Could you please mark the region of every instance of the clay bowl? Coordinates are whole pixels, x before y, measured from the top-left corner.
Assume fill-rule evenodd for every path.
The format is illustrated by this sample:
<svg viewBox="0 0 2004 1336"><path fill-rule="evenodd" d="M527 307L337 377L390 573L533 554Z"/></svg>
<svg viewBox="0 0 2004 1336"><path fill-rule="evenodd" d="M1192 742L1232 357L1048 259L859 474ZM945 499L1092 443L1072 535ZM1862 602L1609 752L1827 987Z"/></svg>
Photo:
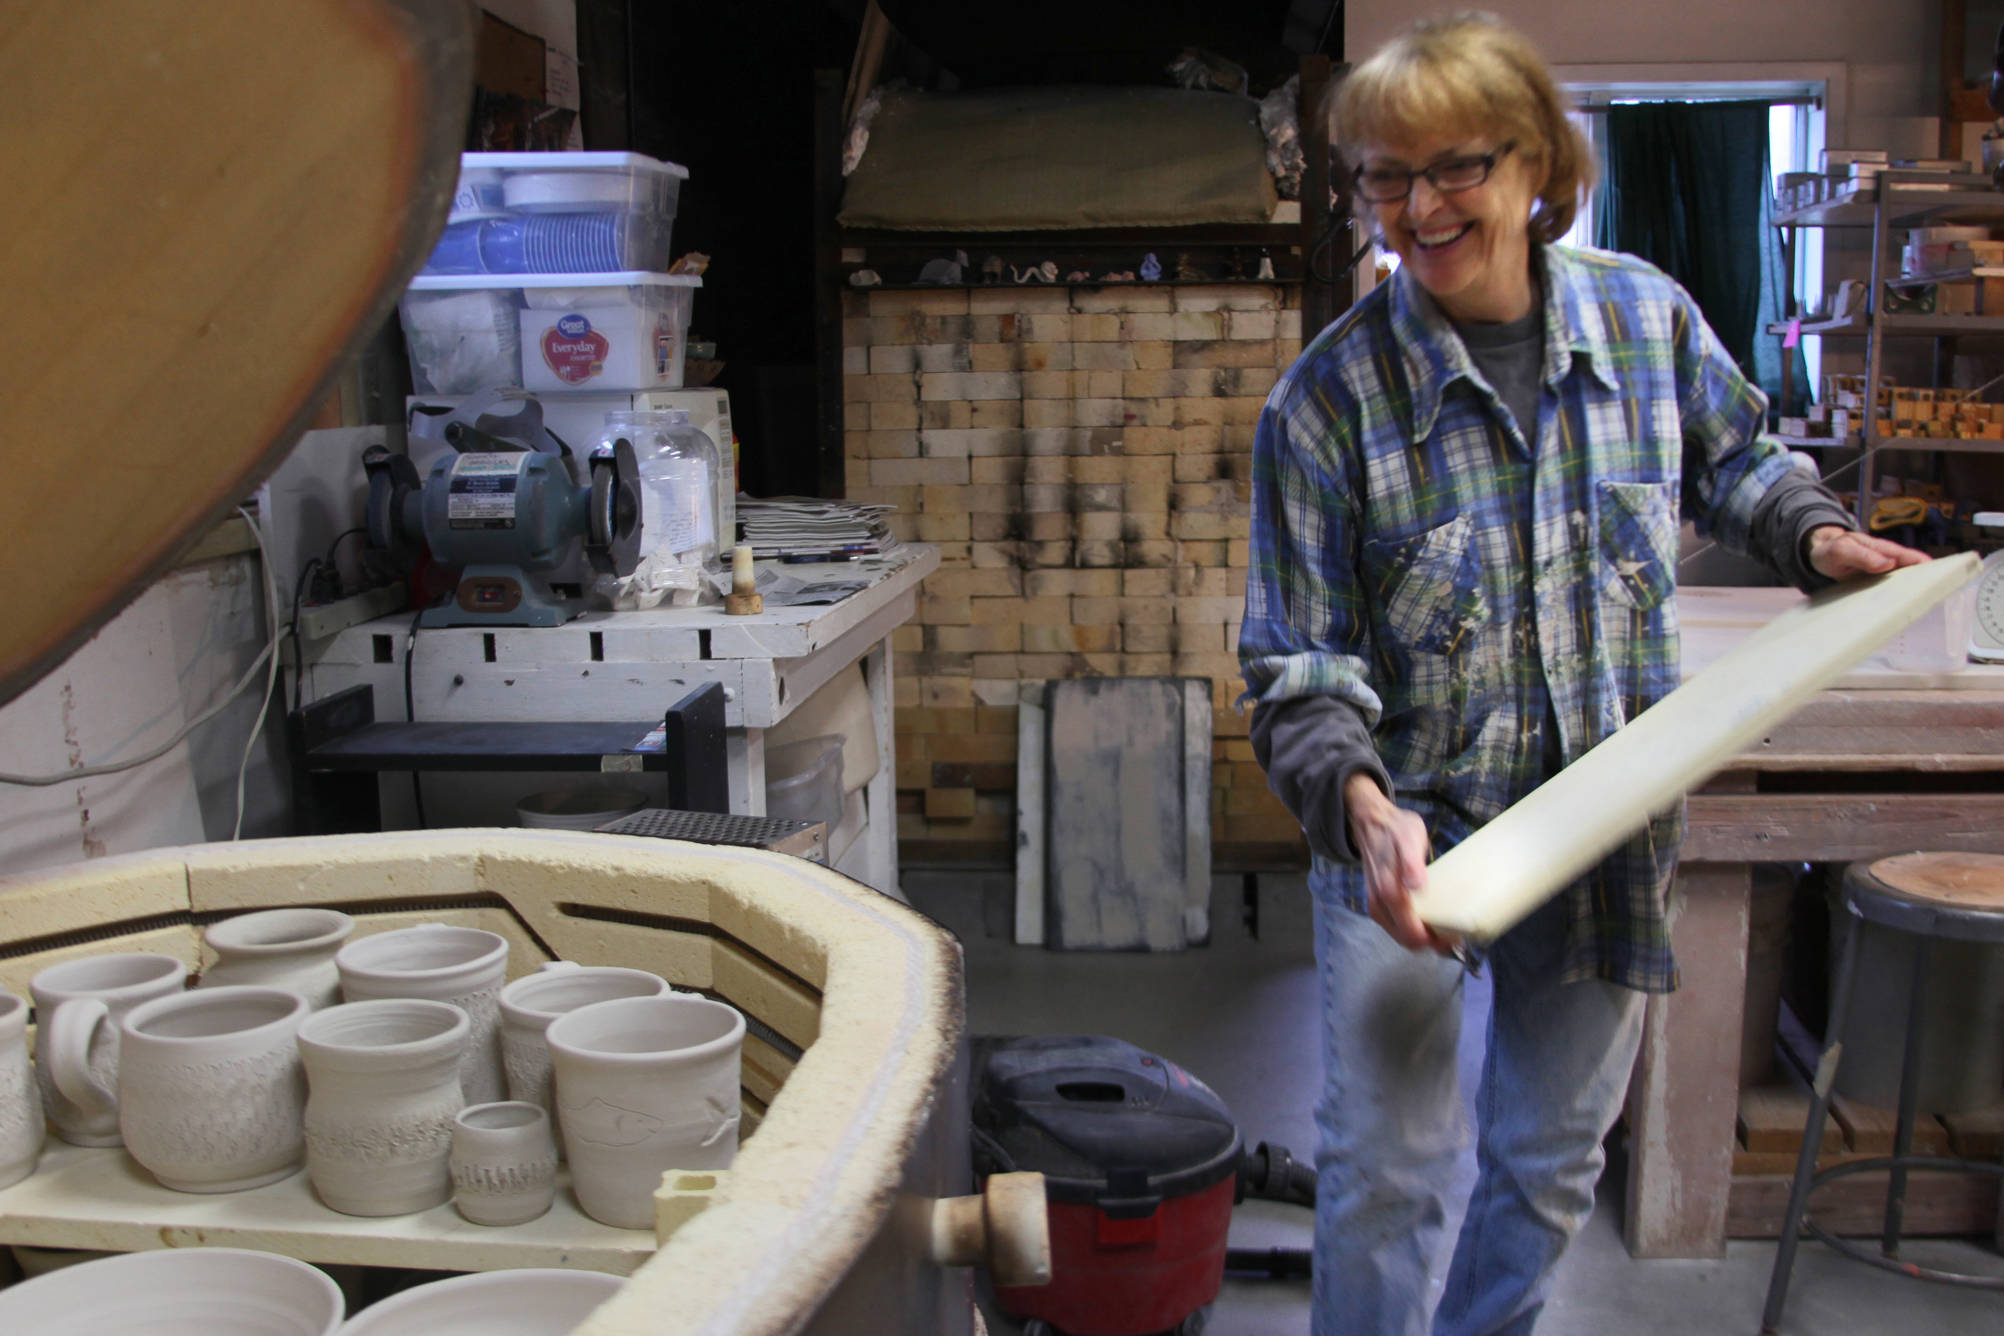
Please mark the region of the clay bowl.
<svg viewBox="0 0 2004 1336"><path fill-rule="evenodd" d="M0 1290L0 1332L56 1336L128 1336L141 1332L198 1332L206 1336L332 1336L344 1317L344 1299L334 1281L316 1267L279 1255L239 1249L198 1247L125 1254L72 1265Z"/></svg>
<svg viewBox="0 0 2004 1336"><path fill-rule="evenodd" d="M338 1336L565 1336L623 1285L623 1278L598 1272L560 1269L525 1268L472 1274L413 1287L367 1308L341 1328Z"/></svg>

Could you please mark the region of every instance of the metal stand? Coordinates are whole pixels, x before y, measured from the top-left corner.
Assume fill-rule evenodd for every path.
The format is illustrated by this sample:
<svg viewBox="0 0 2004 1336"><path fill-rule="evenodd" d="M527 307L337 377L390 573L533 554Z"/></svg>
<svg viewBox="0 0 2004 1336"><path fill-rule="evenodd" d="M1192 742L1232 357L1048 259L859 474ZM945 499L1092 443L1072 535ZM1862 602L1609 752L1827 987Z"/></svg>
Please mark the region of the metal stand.
<svg viewBox="0 0 2004 1336"><path fill-rule="evenodd" d="M729 808L723 686L711 682L689 692L666 711L661 722L376 722L371 687L357 685L307 705L290 716L300 833L317 834L368 832L382 829L376 776L383 771L517 771L652 772L666 775L666 806L684 811L727 813ZM658 746L643 743L658 728L663 734Z"/></svg>
<svg viewBox="0 0 2004 1336"><path fill-rule="evenodd" d="M1822 1054L1816 1070L1807 1120L1760 1328L1768 1336L1779 1331L1800 1233L1805 1231L1843 1256L1899 1275L1974 1288L2004 1291L2004 1277L1945 1272L1899 1260L1909 1171L1978 1173L2004 1178L2004 1164L1911 1153L1920 1081L1924 1014L1932 940L2004 940L2004 916L1971 908L1935 905L1860 883L1855 869L1846 880L1843 908L1851 927L1839 963ZM1819 1172L1815 1167L1823 1127L1842 1054L1842 1036L1854 985L1860 939L1868 921L1911 935L1915 944L1893 1154L1850 1161ZM1884 1225L1878 1252L1832 1234L1805 1217L1808 1198L1815 1189L1842 1176L1889 1169Z"/></svg>

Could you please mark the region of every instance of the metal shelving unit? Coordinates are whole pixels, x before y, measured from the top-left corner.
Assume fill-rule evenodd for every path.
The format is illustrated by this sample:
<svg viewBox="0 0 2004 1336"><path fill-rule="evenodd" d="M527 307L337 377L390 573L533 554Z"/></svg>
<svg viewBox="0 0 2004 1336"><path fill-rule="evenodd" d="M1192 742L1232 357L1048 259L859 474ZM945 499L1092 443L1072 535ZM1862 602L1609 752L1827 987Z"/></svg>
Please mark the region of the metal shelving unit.
<svg viewBox="0 0 2004 1336"><path fill-rule="evenodd" d="M1988 278L1991 266L1913 280L1898 277L1891 250L1895 234L1917 227L1962 222L2004 222L2004 195L1979 176L1881 171L1875 186L1856 189L1838 197L1776 216L1772 223L1784 232L1789 273L1793 274L1797 230L1807 227L1870 227L1873 233L1869 315L1810 322L1789 321L1768 327L1771 334L1785 334L1792 326L1803 336L1863 338L1866 342L1866 386L1874 395L1880 382L1887 337L1931 337L1939 341L1967 335L2004 334L2004 315L1885 314L1883 297L1888 286L1909 287L1956 277ZM1939 437L1890 437L1876 432L1876 401L1870 401L1861 433L1843 440L1790 438L1789 444L1860 448L1857 512L1861 525L1868 521L1877 453L1882 450L1978 453L2004 453L2004 440ZM1790 293L1791 317L1796 302Z"/></svg>

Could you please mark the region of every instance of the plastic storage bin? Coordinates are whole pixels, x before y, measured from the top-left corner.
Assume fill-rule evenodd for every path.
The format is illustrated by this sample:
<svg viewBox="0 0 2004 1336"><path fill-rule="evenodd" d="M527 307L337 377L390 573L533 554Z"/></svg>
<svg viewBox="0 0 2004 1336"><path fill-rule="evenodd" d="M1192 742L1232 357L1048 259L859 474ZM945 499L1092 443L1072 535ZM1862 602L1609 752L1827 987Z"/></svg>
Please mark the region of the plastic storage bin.
<svg viewBox="0 0 2004 1336"><path fill-rule="evenodd" d="M545 391L635 391L681 386L693 296L700 277L643 272L501 275L421 275L414 279L400 306L414 389L418 394L464 394L503 386Z"/></svg>
<svg viewBox="0 0 2004 1336"><path fill-rule="evenodd" d="M841 822L843 812L842 757L844 739L838 736L819 736L765 749L767 816L809 822L826 822L831 830Z"/></svg>
<svg viewBox="0 0 2004 1336"><path fill-rule="evenodd" d="M665 270L671 260L672 229L686 168L632 153L595 152L587 153L463 153L460 180L449 222L423 272L436 275L529 274Z"/></svg>

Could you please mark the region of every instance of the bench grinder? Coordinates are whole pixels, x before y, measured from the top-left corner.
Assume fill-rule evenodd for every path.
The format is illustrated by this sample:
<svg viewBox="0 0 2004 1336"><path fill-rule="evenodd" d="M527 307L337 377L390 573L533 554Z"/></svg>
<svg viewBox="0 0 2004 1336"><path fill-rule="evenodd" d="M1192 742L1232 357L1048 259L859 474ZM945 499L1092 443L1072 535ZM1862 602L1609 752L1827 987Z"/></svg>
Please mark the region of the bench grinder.
<svg viewBox="0 0 2004 1336"><path fill-rule="evenodd" d="M482 413L472 420L448 418L440 434L451 450L435 459L422 481L410 457L373 446L362 456L369 483L367 510L370 542L406 571L415 564L421 547L428 547L435 562L462 570L452 597L422 612L421 626L556 626L583 612L585 585L592 575L630 575L638 559L641 506L636 455L624 438L598 448L581 464L561 441L543 427L539 403L523 398L512 414Z"/></svg>

